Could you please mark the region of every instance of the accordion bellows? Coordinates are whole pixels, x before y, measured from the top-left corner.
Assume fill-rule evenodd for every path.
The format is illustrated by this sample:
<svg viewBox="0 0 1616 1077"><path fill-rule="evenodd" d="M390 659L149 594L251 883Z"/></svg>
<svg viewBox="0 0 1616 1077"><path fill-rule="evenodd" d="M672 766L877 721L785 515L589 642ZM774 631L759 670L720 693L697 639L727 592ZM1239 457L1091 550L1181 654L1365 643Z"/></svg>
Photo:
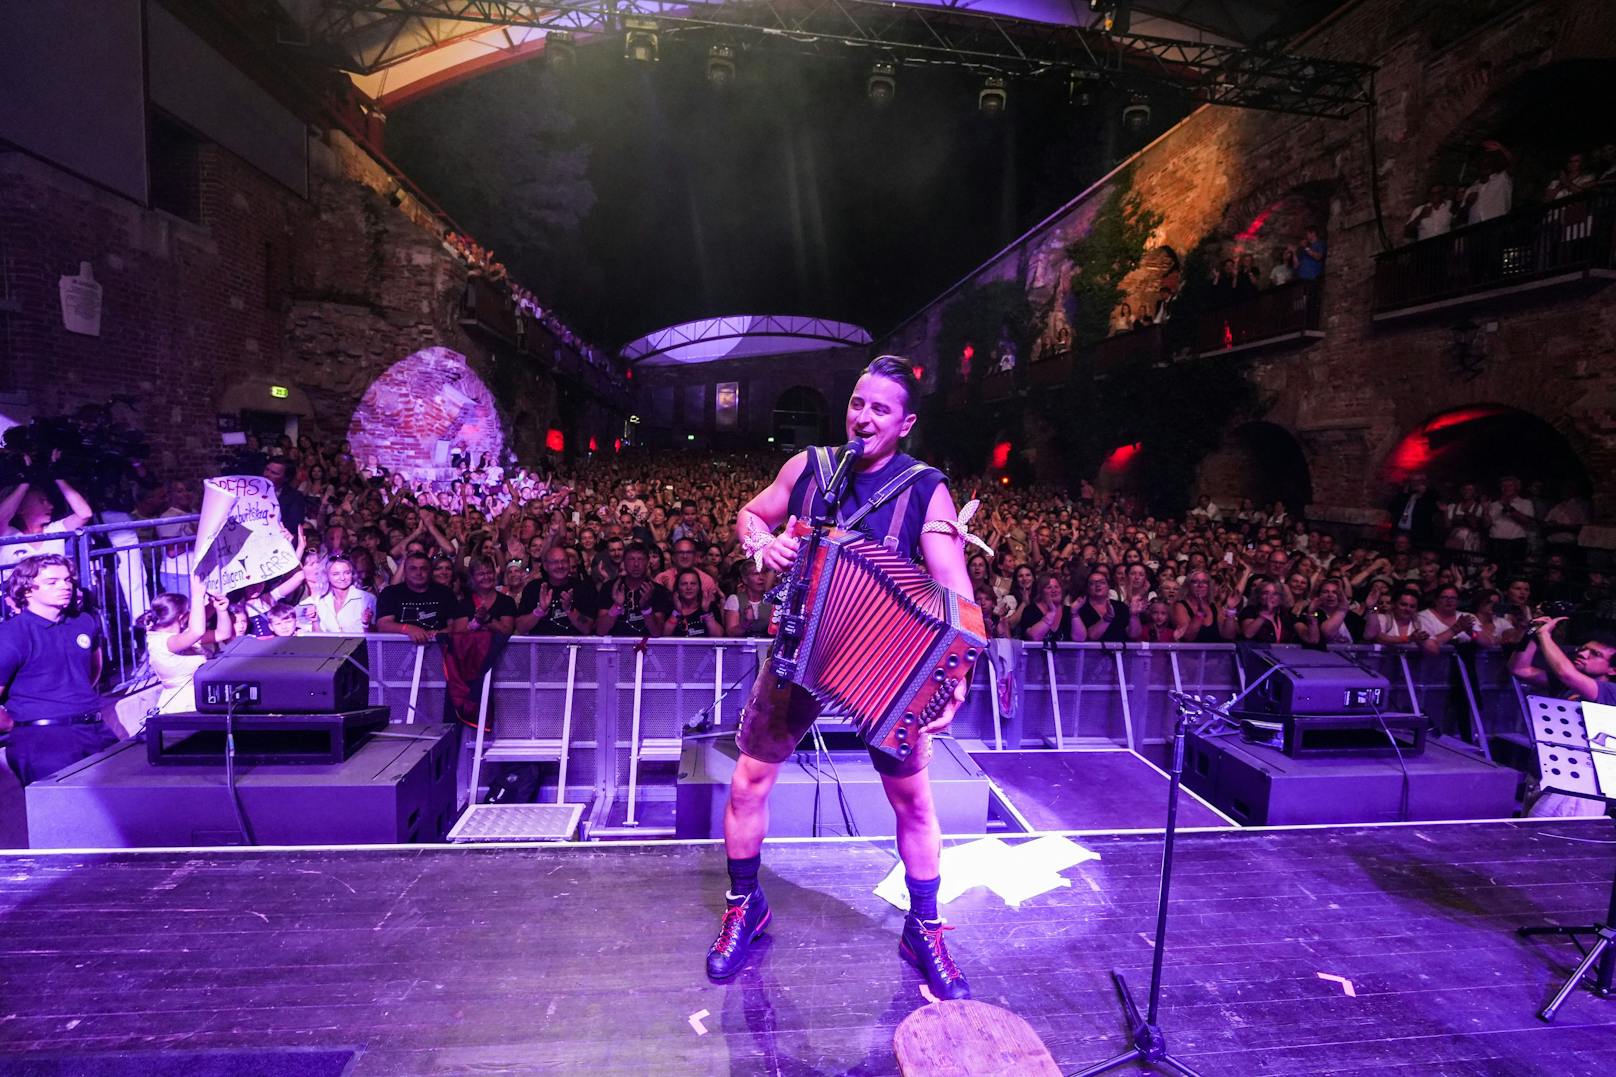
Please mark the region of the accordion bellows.
<svg viewBox="0 0 1616 1077"><path fill-rule="evenodd" d="M812 562L797 567L809 576L803 612L804 628L792 680L824 705L849 715L867 744L902 759L919 747L918 730L940 713L987 645L981 611L975 603L943 586L904 557L859 534L832 529L821 542Z"/></svg>

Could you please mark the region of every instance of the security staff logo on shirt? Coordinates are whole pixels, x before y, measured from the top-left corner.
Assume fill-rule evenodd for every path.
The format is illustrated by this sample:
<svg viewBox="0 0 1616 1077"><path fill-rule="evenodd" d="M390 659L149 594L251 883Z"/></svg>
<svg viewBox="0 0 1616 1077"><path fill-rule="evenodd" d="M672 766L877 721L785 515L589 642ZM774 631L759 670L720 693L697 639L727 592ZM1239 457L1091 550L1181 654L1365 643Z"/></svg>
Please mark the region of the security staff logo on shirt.
<svg viewBox="0 0 1616 1077"><path fill-rule="evenodd" d="M91 637L87 634L81 632L76 638L76 643L81 649L88 650L92 647L92 642Z"/></svg>

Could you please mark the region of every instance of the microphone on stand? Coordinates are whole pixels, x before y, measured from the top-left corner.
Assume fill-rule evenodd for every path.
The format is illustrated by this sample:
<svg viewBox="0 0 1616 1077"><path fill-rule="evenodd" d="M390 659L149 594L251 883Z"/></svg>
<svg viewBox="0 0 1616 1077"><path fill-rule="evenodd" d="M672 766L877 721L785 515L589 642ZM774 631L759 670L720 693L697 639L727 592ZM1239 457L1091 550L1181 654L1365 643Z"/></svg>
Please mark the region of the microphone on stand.
<svg viewBox="0 0 1616 1077"><path fill-rule="evenodd" d="M864 445L861 439L854 437L840 451L838 460L825 492L826 499L833 511L840 502L845 491L845 487L853 467L861 457L864 451Z"/></svg>

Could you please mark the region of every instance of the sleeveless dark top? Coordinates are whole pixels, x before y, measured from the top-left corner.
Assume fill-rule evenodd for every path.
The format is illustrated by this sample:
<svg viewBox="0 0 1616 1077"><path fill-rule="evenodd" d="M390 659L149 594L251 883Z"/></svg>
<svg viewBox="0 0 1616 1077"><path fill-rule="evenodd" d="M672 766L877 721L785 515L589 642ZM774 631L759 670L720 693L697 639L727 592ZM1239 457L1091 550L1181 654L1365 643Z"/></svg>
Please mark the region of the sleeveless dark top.
<svg viewBox="0 0 1616 1077"><path fill-rule="evenodd" d="M892 533L894 516L901 504L904 514L896 536L896 549L917 563L920 559L920 535L926 519L926 510L937 487L946 482L942 473L934 468L928 468L906 488L907 498L901 493L870 512L852 528L880 544ZM904 453L895 453L892 459L875 472L853 472L840 508L841 518L851 517L890 480L918 461ZM823 492L818 485L812 450L805 467L793 488L790 511L801 519L810 519L813 514L825 511ZM810 487L814 490L813 505L806 504Z"/></svg>

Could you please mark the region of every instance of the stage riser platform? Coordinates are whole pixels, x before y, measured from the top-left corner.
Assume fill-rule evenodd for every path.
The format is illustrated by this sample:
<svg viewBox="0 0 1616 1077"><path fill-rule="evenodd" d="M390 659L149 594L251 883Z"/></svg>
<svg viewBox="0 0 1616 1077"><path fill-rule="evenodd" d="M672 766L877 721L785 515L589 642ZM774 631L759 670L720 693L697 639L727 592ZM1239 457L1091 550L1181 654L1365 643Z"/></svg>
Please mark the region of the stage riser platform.
<svg viewBox="0 0 1616 1077"><path fill-rule="evenodd" d="M1386 753L1288 756L1277 749L1248 744L1232 736L1204 737L1192 734L1187 740L1184 784L1242 825L1294 825L1509 818L1516 813L1519 772L1430 740L1422 753L1398 757ZM1404 765L1407 769L1407 802L1404 806Z"/></svg>
<svg viewBox="0 0 1616 1077"><path fill-rule="evenodd" d="M701 968L727 880L717 844L87 855L0 856L0 1058L15 1063L46 1052L192 1050L299 1046L361 1050L350 1077L562 1073L643 1075L894 1074L893 1030L926 1000L896 952L902 914L871 892L896 862L890 840L770 843L761 874L776 918L747 969L725 985L707 982ZM1570 942L1515 937L1520 923L1587 923L1603 915L1615 863L1608 820L1186 833L1179 840L1161 1019L1174 1051L1207 1077L1609 1077L1616 1005L1579 991L1549 1028L1534 1013L1577 960ZM1012 908L981 887L944 906L951 946L981 999L1017 1012L1041 1036L1064 1074L1116 1052L1124 1032L1108 972L1119 968L1135 986L1148 982L1160 855L1157 836L1084 837L1101 858L1065 873L1072 882Z"/></svg>
<svg viewBox="0 0 1616 1077"><path fill-rule="evenodd" d="M816 760L813 753L800 753L782 766L769 800L769 835L775 837L847 836L890 837L895 833L894 815L878 773L865 750L831 750L831 764ZM688 741L680 759L675 810L676 833L679 838L710 838L722 836L725 804L738 753L732 736ZM934 742L934 756L929 766L933 797L943 834L981 834L987 832L990 786L979 767L955 740L942 737Z"/></svg>
<svg viewBox="0 0 1616 1077"><path fill-rule="evenodd" d="M357 844L441 841L455 818L455 766L450 754L451 730L447 726L398 725L371 739L340 765L247 765L235 769L242 807L258 845ZM121 743L25 789L31 849L176 847L241 844L243 840L233 809L222 764L161 767L149 764L144 743L137 739Z"/></svg>

